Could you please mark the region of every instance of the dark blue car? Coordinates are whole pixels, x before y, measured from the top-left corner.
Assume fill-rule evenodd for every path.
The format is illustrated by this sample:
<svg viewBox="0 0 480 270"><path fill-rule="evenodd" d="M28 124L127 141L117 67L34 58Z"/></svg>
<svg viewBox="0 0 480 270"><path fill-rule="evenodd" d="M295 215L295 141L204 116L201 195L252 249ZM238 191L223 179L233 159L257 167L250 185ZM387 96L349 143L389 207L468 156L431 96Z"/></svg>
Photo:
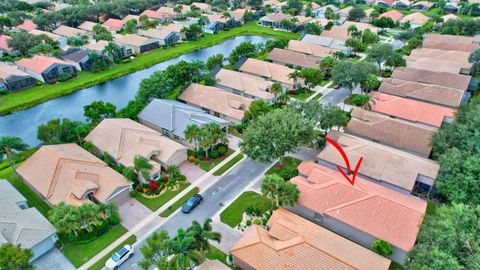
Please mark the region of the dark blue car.
<svg viewBox="0 0 480 270"><path fill-rule="evenodd" d="M203 197L199 194L196 194L190 198L182 207L181 211L186 214L188 214L189 213L203 201Z"/></svg>

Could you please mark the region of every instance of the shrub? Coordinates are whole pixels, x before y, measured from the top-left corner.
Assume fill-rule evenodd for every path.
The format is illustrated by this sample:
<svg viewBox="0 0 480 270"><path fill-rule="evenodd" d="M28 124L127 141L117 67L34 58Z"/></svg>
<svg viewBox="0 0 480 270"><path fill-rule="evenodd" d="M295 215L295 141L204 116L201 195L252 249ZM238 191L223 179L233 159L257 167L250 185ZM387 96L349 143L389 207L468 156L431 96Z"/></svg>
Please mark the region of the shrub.
<svg viewBox="0 0 480 270"><path fill-rule="evenodd" d="M268 221L270 219L271 215L271 214L272 213L268 212L264 214L265 219Z"/></svg>
<svg viewBox="0 0 480 270"><path fill-rule="evenodd" d="M265 226L267 225L268 220L266 219L262 219L262 225Z"/></svg>
<svg viewBox="0 0 480 270"><path fill-rule="evenodd" d="M248 206L245 211L246 214L249 215L253 215L254 213L254 207L252 206Z"/></svg>
<svg viewBox="0 0 480 270"><path fill-rule="evenodd" d="M263 222L259 219L255 219L253 223L257 225L261 225L262 223Z"/></svg>
<svg viewBox="0 0 480 270"><path fill-rule="evenodd" d="M196 153L196 157L199 158L205 157L205 152L203 148L199 148L199 149Z"/></svg>
<svg viewBox="0 0 480 270"><path fill-rule="evenodd" d="M158 189L158 182L157 180L154 180L150 181L148 185L148 189L151 191L153 191L157 189Z"/></svg>
<svg viewBox="0 0 480 270"><path fill-rule="evenodd" d="M292 166L289 166L285 168L281 170L280 170L278 174L285 180L288 180L296 176L298 176L298 170Z"/></svg>
<svg viewBox="0 0 480 270"><path fill-rule="evenodd" d="M59 249L62 249L63 248L63 244L61 240L57 240L54 244L55 247Z"/></svg>
<svg viewBox="0 0 480 270"><path fill-rule="evenodd" d="M391 245L386 241L384 240L378 239L374 241L374 242L372 245L372 249L376 251L378 254L386 256L389 256L393 254L393 249Z"/></svg>
<svg viewBox="0 0 480 270"><path fill-rule="evenodd" d="M226 147L222 145L223 146L218 147L218 148L217 150L219 155L223 155L227 152L227 148Z"/></svg>
<svg viewBox="0 0 480 270"><path fill-rule="evenodd" d="M239 124L234 127L239 133L242 133L245 129L247 126L246 124Z"/></svg>
<svg viewBox="0 0 480 270"><path fill-rule="evenodd" d="M251 220L247 220L246 222L246 226L251 226L252 222Z"/></svg>
<svg viewBox="0 0 480 270"><path fill-rule="evenodd" d="M209 158L214 159L218 158L219 154L217 150L213 150L209 152L208 155Z"/></svg>
<svg viewBox="0 0 480 270"><path fill-rule="evenodd" d="M195 151L190 149L187 149L187 155L188 157L193 156L195 155Z"/></svg>
<svg viewBox="0 0 480 270"><path fill-rule="evenodd" d="M189 163L190 162L194 162L195 161L195 157L192 155L191 154L188 158Z"/></svg>

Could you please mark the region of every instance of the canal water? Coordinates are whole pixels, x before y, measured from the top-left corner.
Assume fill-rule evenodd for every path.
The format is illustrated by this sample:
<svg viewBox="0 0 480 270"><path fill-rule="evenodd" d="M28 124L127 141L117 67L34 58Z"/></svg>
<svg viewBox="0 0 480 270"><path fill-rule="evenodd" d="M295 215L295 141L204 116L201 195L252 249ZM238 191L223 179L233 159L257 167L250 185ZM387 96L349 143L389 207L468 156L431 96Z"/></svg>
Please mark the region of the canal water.
<svg viewBox="0 0 480 270"><path fill-rule="evenodd" d="M48 101L31 108L0 117L0 135L7 135L20 137L32 147L40 143L37 138L37 127L55 118L68 118L74 120L84 120L83 111L83 106L91 103L96 100L101 100L109 102L116 105L117 109L123 108L130 100L134 98L142 79L149 77L153 72L166 69L170 65L178 62L182 60L190 61L197 60L205 61L211 56L217 54L222 54L227 57L233 49L242 42L249 41L256 44L265 42L268 38L260 36L239 36L226 41L220 44L188 53L164 62L159 63L149 68L114 79L98 85L80 90L71 94Z"/></svg>

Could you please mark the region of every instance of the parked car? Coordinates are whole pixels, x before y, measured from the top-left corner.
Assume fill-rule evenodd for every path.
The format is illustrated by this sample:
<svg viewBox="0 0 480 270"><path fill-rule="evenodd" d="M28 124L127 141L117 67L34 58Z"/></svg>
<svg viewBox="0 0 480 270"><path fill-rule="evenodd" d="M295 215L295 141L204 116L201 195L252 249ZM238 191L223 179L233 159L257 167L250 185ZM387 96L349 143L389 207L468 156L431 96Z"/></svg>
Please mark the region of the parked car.
<svg viewBox="0 0 480 270"><path fill-rule="evenodd" d="M115 270L128 259L132 257L134 253L134 248L130 245L125 245L114 253L107 261L105 264L106 268L110 270Z"/></svg>
<svg viewBox="0 0 480 270"><path fill-rule="evenodd" d="M188 214L189 213L203 201L203 197L199 194L196 194L190 198L182 207L181 211L186 214Z"/></svg>

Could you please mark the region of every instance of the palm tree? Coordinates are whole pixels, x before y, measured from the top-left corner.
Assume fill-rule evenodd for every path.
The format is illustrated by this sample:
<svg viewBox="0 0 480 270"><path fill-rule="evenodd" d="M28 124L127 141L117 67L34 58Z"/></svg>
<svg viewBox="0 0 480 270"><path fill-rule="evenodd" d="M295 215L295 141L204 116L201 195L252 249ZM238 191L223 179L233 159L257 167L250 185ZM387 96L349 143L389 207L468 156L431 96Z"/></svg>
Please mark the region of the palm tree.
<svg viewBox="0 0 480 270"><path fill-rule="evenodd" d="M194 244L196 241L195 237L186 234L184 230L181 228L177 230L177 235L170 243L170 249L172 256L170 260L171 266L175 267L178 270L184 270L189 268L195 265L200 265L205 259L202 252L195 248Z"/></svg>
<svg viewBox="0 0 480 270"><path fill-rule="evenodd" d="M17 178L21 179L20 178L16 169L16 165L14 159L17 153L21 151L24 151L28 149L28 145L23 142L21 138L10 136L0 136L0 162L4 160L5 159L7 159L9 163Z"/></svg>
<svg viewBox="0 0 480 270"><path fill-rule="evenodd" d="M102 54L108 58L113 64L117 58L118 59L120 56L120 47L116 44L112 42L109 42L104 48L102 51Z"/></svg>
<svg viewBox="0 0 480 270"><path fill-rule="evenodd" d="M215 241L220 243L221 239L221 234L217 232L212 231L212 227L211 225L212 219L208 218L202 225L196 221L192 221L192 225L187 231L188 235L195 237L194 247L204 253L210 249L209 241Z"/></svg>
<svg viewBox="0 0 480 270"><path fill-rule="evenodd" d="M181 172L178 166L176 165L169 165L167 168L167 172L169 176L169 178L175 179L176 180L181 176Z"/></svg>
<svg viewBox="0 0 480 270"><path fill-rule="evenodd" d="M200 133L200 129L197 125L194 124L188 125L184 131L184 134L186 141L194 145L195 151L198 151L198 146Z"/></svg>
<svg viewBox="0 0 480 270"><path fill-rule="evenodd" d="M97 209L96 205L93 203L83 203L79 208L79 220L81 221L82 225L82 229L84 229L88 232L92 232L95 228L96 227L102 224L102 213L100 213Z"/></svg>
<svg viewBox="0 0 480 270"><path fill-rule="evenodd" d="M274 82L276 83L273 83L270 89L271 94L272 93L276 96L281 93L283 93L283 88L281 84L278 82Z"/></svg>
<svg viewBox="0 0 480 270"><path fill-rule="evenodd" d="M50 209L48 218L51 223L56 227L59 232L69 234L73 234L78 237L78 233L81 228L79 221L79 215L78 208L71 205L67 205L63 202L59 204L54 206L51 211Z"/></svg>
<svg viewBox="0 0 480 270"><path fill-rule="evenodd" d="M198 19L198 20L197 24L203 28L203 27L211 22L209 20L208 17L204 16L200 16Z"/></svg>
<svg viewBox="0 0 480 270"><path fill-rule="evenodd" d="M139 262L139 266L143 269L149 269L153 265L160 269L168 269L168 259L170 248L170 237L166 231L162 231L158 232L154 232L146 241L146 244L139 249L143 256L143 259Z"/></svg>
<svg viewBox="0 0 480 270"><path fill-rule="evenodd" d="M263 195L271 200L271 210L274 210L276 206L276 192L280 183L280 182L284 182L283 178L279 176L276 174L270 174L272 175L267 175L262 182L261 187L261 191Z"/></svg>
<svg viewBox="0 0 480 270"><path fill-rule="evenodd" d="M288 77L294 81L294 84L296 84L301 74L299 70L295 69L292 73L288 74Z"/></svg>
<svg viewBox="0 0 480 270"><path fill-rule="evenodd" d="M152 166L149 162L149 160L142 156L136 155L133 162L134 163L134 167L133 168L137 174L137 177L143 177L145 181L149 181L150 180L150 176L149 173L152 168Z"/></svg>

